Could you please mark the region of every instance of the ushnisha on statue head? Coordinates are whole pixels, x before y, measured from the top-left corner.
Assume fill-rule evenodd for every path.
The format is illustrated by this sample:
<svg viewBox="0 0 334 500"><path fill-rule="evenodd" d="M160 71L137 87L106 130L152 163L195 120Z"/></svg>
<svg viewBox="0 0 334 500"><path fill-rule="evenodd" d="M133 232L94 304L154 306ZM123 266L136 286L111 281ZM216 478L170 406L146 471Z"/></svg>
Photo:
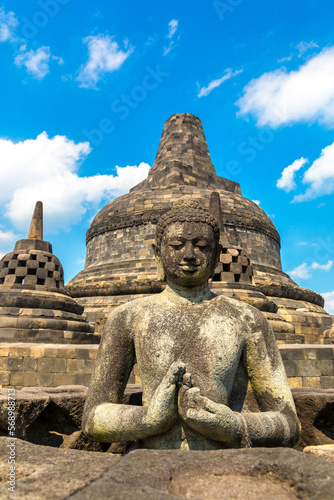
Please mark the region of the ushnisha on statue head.
<svg viewBox="0 0 334 500"><path fill-rule="evenodd" d="M159 280L170 282L180 286L191 287L203 285L211 278L218 263L222 245L219 244L220 232L219 224L215 217L203 208L196 201L185 200L161 216L158 222L156 230L156 243L154 249L157 262Z"/></svg>

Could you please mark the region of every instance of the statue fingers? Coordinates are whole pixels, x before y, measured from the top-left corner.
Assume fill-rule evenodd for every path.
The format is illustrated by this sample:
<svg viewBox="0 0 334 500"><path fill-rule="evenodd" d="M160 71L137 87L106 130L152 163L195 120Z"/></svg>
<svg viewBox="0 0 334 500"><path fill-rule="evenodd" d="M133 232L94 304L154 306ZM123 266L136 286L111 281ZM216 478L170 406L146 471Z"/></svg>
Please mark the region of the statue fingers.
<svg viewBox="0 0 334 500"><path fill-rule="evenodd" d="M192 387L192 383L191 374L189 373L185 373L183 376L182 384L187 387L190 388Z"/></svg>
<svg viewBox="0 0 334 500"><path fill-rule="evenodd" d="M200 407L203 408L205 407L205 402L207 398L203 397L200 392L200 389L197 387L193 387L189 389L188 388L187 395L191 401Z"/></svg>
<svg viewBox="0 0 334 500"><path fill-rule="evenodd" d="M194 422L195 423L209 424L212 420L212 414L201 408L202 409L199 409L191 408L187 410L186 416L186 420L190 423Z"/></svg>
<svg viewBox="0 0 334 500"><path fill-rule="evenodd" d="M180 362L174 362L169 368L166 375L167 380L169 384L174 384L179 381L180 382L181 381L184 374L186 368L184 363Z"/></svg>
<svg viewBox="0 0 334 500"><path fill-rule="evenodd" d="M208 398L204 397L206 398L203 398L203 408L207 411L211 413L218 414L216 413L220 412L225 405L221 405L217 403L216 403Z"/></svg>

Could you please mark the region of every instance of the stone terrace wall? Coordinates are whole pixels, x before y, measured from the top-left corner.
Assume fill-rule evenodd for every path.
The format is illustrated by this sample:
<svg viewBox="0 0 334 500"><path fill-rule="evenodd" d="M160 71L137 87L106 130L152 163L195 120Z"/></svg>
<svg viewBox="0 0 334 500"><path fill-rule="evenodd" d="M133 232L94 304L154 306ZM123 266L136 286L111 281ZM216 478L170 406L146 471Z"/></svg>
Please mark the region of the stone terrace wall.
<svg viewBox="0 0 334 500"><path fill-rule="evenodd" d="M0 345L0 387L14 387L18 389L31 386L54 387L61 385L89 385L98 347L97 345L81 345L31 344L15 344L9 343ZM311 387L327 389L334 388L334 346L316 345L279 345L291 388L304 387ZM138 370L136 365L128 383L140 383Z"/></svg>
<svg viewBox="0 0 334 500"><path fill-rule="evenodd" d="M87 243L86 267L92 265L98 265L104 262L118 263L117 270L124 261L129 261L131 265L130 271L133 272L136 270L136 263L140 263L141 260L151 258L154 262L154 255L152 245L155 240L155 225L151 223L141 225L132 227L122 228L112 231L103 233Z"/></svg>
<svg viewBox="0 0 334 500"><path fill-rule="evenodd" d="M132 273L140 272L140 279L147 274L155 277L156 271L156 267L152 245L155 241L155 224L149 223L142 225L118 229L113 231L103 233L88 241L87 248L85 271L87 272L90 267L98 266L108 262L115 270L115 279L119 273ZM268 235L255 231L245 230L241 228L234 228L232 233L237 245L246 250L252 262L255 263L259 262L264 265L281 271L281 267L279 243L273 239Z"/></svg>
<svg viewBox="0 0 334 500"><path fill-rule="evenodd" d="M253 264L259 263L263 266L267 266L275 268L273 271L282 269L280 255L280 244L268 235L254 230L239 228L233 228L230 226L226 226L227 232L232 234L237 239L236 244L247 251L247 253Z"/></svg>

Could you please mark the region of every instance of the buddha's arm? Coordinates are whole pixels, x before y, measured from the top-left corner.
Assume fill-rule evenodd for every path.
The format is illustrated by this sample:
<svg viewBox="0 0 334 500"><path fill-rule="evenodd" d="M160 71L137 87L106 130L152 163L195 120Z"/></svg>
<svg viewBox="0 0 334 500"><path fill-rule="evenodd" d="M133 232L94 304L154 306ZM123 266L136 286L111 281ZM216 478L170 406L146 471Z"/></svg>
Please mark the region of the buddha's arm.
<svg viewBox="0 0 334 500"><path fill-rule="evenodd" d="M183 365L175 363L170 368L155 392L149 406L144 407L120 404L134 361L135 354L132 330L133 322L123 307L120 311L115 310L109 317L103 334L94 369L83 414L83 429L86 435L91 439L102 442L111 442L138 439L163 432L172 426L177 417L177 411L175 403L177 389L176 385L184 371Z"/></svg>
<svg viewBox="0 0 334 500"><path fill-rule="evenodd" d="M230 447L261 446L293 446L299 437L299 424L284 368L272 330L264 316L256 311L254 328L246 342L243 360L253 389L261 409L260 413L241 413L234 412L226 405L216 403L201 395L199 388L189 388L187 383L179 390L179 412L184 421L195 430L212 439L223 442Z"/></svg>
<svg viewBox="0 0 334 500"><path fill-rule="evenodd" d="M266 318L260 313L256 311L254 329L247 339L243 359L246 370L261 411L257 413L243 413L243 439L249 442L250 446L293 446L299 438L300 425L297 416L290 388L274 334Z"/></svg>

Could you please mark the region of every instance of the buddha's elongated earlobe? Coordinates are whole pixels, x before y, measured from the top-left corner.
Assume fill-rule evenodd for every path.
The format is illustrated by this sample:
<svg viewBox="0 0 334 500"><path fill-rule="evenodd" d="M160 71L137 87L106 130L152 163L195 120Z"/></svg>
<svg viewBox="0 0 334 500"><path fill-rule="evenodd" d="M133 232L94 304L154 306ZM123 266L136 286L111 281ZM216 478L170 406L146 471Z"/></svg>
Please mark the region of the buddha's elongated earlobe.
<svg viewBox="0 0 334 500"><path fill-rule="evenodd" d="M159 247L155 244L152 244L153 249L154 251L157 267L157 277L158 281L164 282L166 281L166 277L163 265L161 260L160 251Z"/></svg>

